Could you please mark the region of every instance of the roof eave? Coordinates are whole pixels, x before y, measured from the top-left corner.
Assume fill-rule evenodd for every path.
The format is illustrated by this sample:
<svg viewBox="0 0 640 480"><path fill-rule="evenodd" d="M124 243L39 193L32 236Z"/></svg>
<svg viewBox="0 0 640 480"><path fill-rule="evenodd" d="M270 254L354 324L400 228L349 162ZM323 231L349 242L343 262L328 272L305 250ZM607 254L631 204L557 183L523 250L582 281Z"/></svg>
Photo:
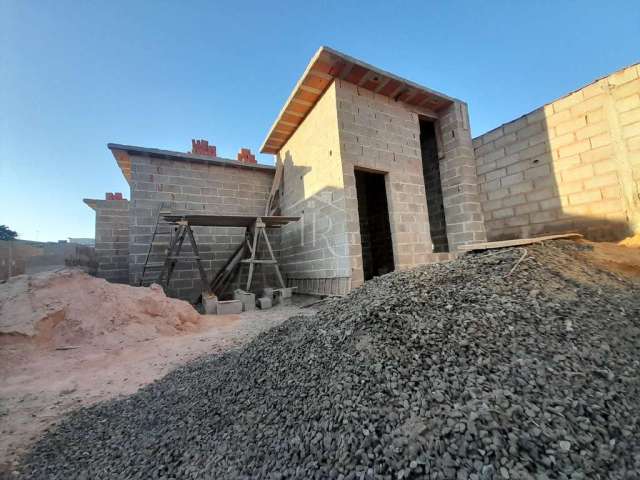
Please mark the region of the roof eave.
<svg viewBox="0 0 640 480"><path fill-rule="evenodd" d="M272 134L281 120L288 106L301 86L303 82L315 63L322 53L327 47L321 46L316 52L308 63L304 71L296 83L272 125L260 149L260 153L276 153L280 150L271 151L270 147L267 146L267 143Z"/></svg>
<svg viewBox="0 0 640 480"><path fill-rule="evenodd" d="M386 89L383 87L392 82L398 83L398 88L391 93L406 91L412 91L408 98L397 100L420 108L420 103L414 105L404 100L412 100L420 94L424 95L422 102L437 100L440 104L437 109L455 102L460 102L460 100L441 93L366 63L323 45L316 51L284 104L261 146L260 152L275 154L282 148L295 132L333 81L344 78L349 82L349 76L345 74L345 70L350 72L354 66L367 72L361 78L366 78L370 72L386 80L377 88L382 92ZM324 56L336 60L327 74L320 71L313 71L314 76L324 76L325 80L331 79L320 92L315 100L304 114L302 114L300 122L288 133L280 133L280 138L285 137L282 142L274 142L272 138L283 121L283 117L289 108L319 61ZM344 63L343 69L334 71L339 63ZM401 97L398 93L395 98ZM363 82L366 88L367 82Z"/></svg>

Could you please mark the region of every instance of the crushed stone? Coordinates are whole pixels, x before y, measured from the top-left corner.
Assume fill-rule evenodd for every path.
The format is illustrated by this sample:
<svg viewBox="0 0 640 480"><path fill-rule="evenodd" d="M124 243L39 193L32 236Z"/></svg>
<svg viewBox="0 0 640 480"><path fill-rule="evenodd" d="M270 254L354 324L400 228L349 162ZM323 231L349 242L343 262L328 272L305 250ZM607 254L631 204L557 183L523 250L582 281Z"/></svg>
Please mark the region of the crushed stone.
<svg viewBox="0 0 640 480"><path fill-rule="evenodd" d="M197 360L127 398L76 411L39 441L24 459L19 469L24 478L141 478L391 479L637 479L640 468L640 294L638 281L606 270L588 261L589 246L564 240L537 245L470 254L451 262L387 274L366 283L344 298L324 301L316 315L290 320L258 337L241 351Z"/></svg>

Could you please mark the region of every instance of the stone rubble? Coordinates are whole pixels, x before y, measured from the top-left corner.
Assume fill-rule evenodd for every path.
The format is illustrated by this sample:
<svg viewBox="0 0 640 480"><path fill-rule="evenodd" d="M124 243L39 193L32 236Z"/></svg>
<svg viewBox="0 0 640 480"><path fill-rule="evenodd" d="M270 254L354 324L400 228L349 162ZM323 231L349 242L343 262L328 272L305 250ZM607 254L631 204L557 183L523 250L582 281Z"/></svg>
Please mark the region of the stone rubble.
<svg viewBox="0 0 640 480"><path fill-rule="evenodd" d="M346 479L557 479L640 478L640 294L638 282L594 267L583 253L590 247L559 240L547 244L469 254L457 260L389 274L368 282L344 298L325 300L316 316L292 319L260 336L240 352L201 358L127 398L76 411L44 437L23 460L20 470L24 478L71 479L153 478L162 479L249 478Z"/></svg>

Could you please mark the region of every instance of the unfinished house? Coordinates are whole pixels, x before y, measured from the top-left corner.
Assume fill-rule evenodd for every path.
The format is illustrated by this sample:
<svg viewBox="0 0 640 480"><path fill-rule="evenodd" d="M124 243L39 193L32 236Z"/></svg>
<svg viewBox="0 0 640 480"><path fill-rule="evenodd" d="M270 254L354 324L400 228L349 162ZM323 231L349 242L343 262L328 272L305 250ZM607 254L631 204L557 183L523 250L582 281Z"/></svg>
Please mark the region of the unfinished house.
<svg viewBox="0 0 640 480"><path fill-rule="evenodd" d="M193 141L192 152L188 153L113 144L108 145L130 186L130 200L85 200L96 212L96 252L106 265L99 267L99 276L138 285L156 227L160 210L181 214L256 215L263 214L268 193L271 187L275 167L257 164L254 157L244 148L238 156L239 161L217 157L215 147L200 141ZM232 253L245 238L244 228L230 227L194 227L200 255L205 271L214 272L221 268ZM190 250L185 246L186 255L178 263L167 293L180 298L192 300L201 293L200 277L195 261L189 257ZM157 233L163 241L155 242L149 261L153 263L163 262L170 226L161 224ZM122 253L127 256L127 262L120 262Z"/></svg>
<svg viewBox="0 0 640 480"><path fill-rule="evenodd" d="M639 230L640 134L640 68L633 65L472 140L466 103L322 46L312 58L267 135L260 151L276 155L276 166L257 164L249 151L242 149L236 161L217 157L214 146L194 141L190 153L108 144L131 189L130 200L86 200L96 211L96 248L100 259L99 276L138 285L148 252L162 259L163 248L150 248L160 210L183 214L240 215L276 215L300 219L283 226L271 238L287 285L305 293L342 294L371 278L395 270L453 258L464 246L485 241L553 233L576 231L595 239L618 239ZM213 276L245 239L245 227L195 227L195 234L206 271ZM194 262L181 262L168 293L188 300L198 295L201 286ZM274 284L267 270L255 289Z"/></svg>
<svg viewBox="0 0 640 480"><path fill-rule="evenodd" d="M313 58L277 118L262 147L262 152L276 154L284 169L281 203L282 214L302 217L301 221L283 228L281 240L281 263L290 283L301 291L339 294L359 285L369 278L395 270L451 258L459 246L486 240L480 202L466 103L421 86L327 48L321 48Z"/></svg>

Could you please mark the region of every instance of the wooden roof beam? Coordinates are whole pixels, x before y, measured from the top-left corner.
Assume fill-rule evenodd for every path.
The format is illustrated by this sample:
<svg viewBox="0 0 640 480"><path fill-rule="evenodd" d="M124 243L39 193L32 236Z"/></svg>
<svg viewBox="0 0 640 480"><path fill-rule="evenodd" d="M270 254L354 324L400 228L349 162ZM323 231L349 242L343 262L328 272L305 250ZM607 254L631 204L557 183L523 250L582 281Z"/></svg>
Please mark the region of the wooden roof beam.
<svg viewBox="0 0 640 480"><path fill-rule="evenodd" d="M275 148L271 142L271 132L276 130L283 131L280 126L284 120L293 123L291 119L297 117L303 119L313 107L324 92L335 79L343 79L358 86L395 100L405 102L411 105L420 107L425 106L436 111L456 100L445 95L344 54L326 47L321 47L312 58L293 90L272 126L263 146L264 150L274 154L271 150ZM422 97L419 92L426 94L427 98ZM295 127L288 134L293 134ZM281 125L288 128L292 125Z"/></svg>

